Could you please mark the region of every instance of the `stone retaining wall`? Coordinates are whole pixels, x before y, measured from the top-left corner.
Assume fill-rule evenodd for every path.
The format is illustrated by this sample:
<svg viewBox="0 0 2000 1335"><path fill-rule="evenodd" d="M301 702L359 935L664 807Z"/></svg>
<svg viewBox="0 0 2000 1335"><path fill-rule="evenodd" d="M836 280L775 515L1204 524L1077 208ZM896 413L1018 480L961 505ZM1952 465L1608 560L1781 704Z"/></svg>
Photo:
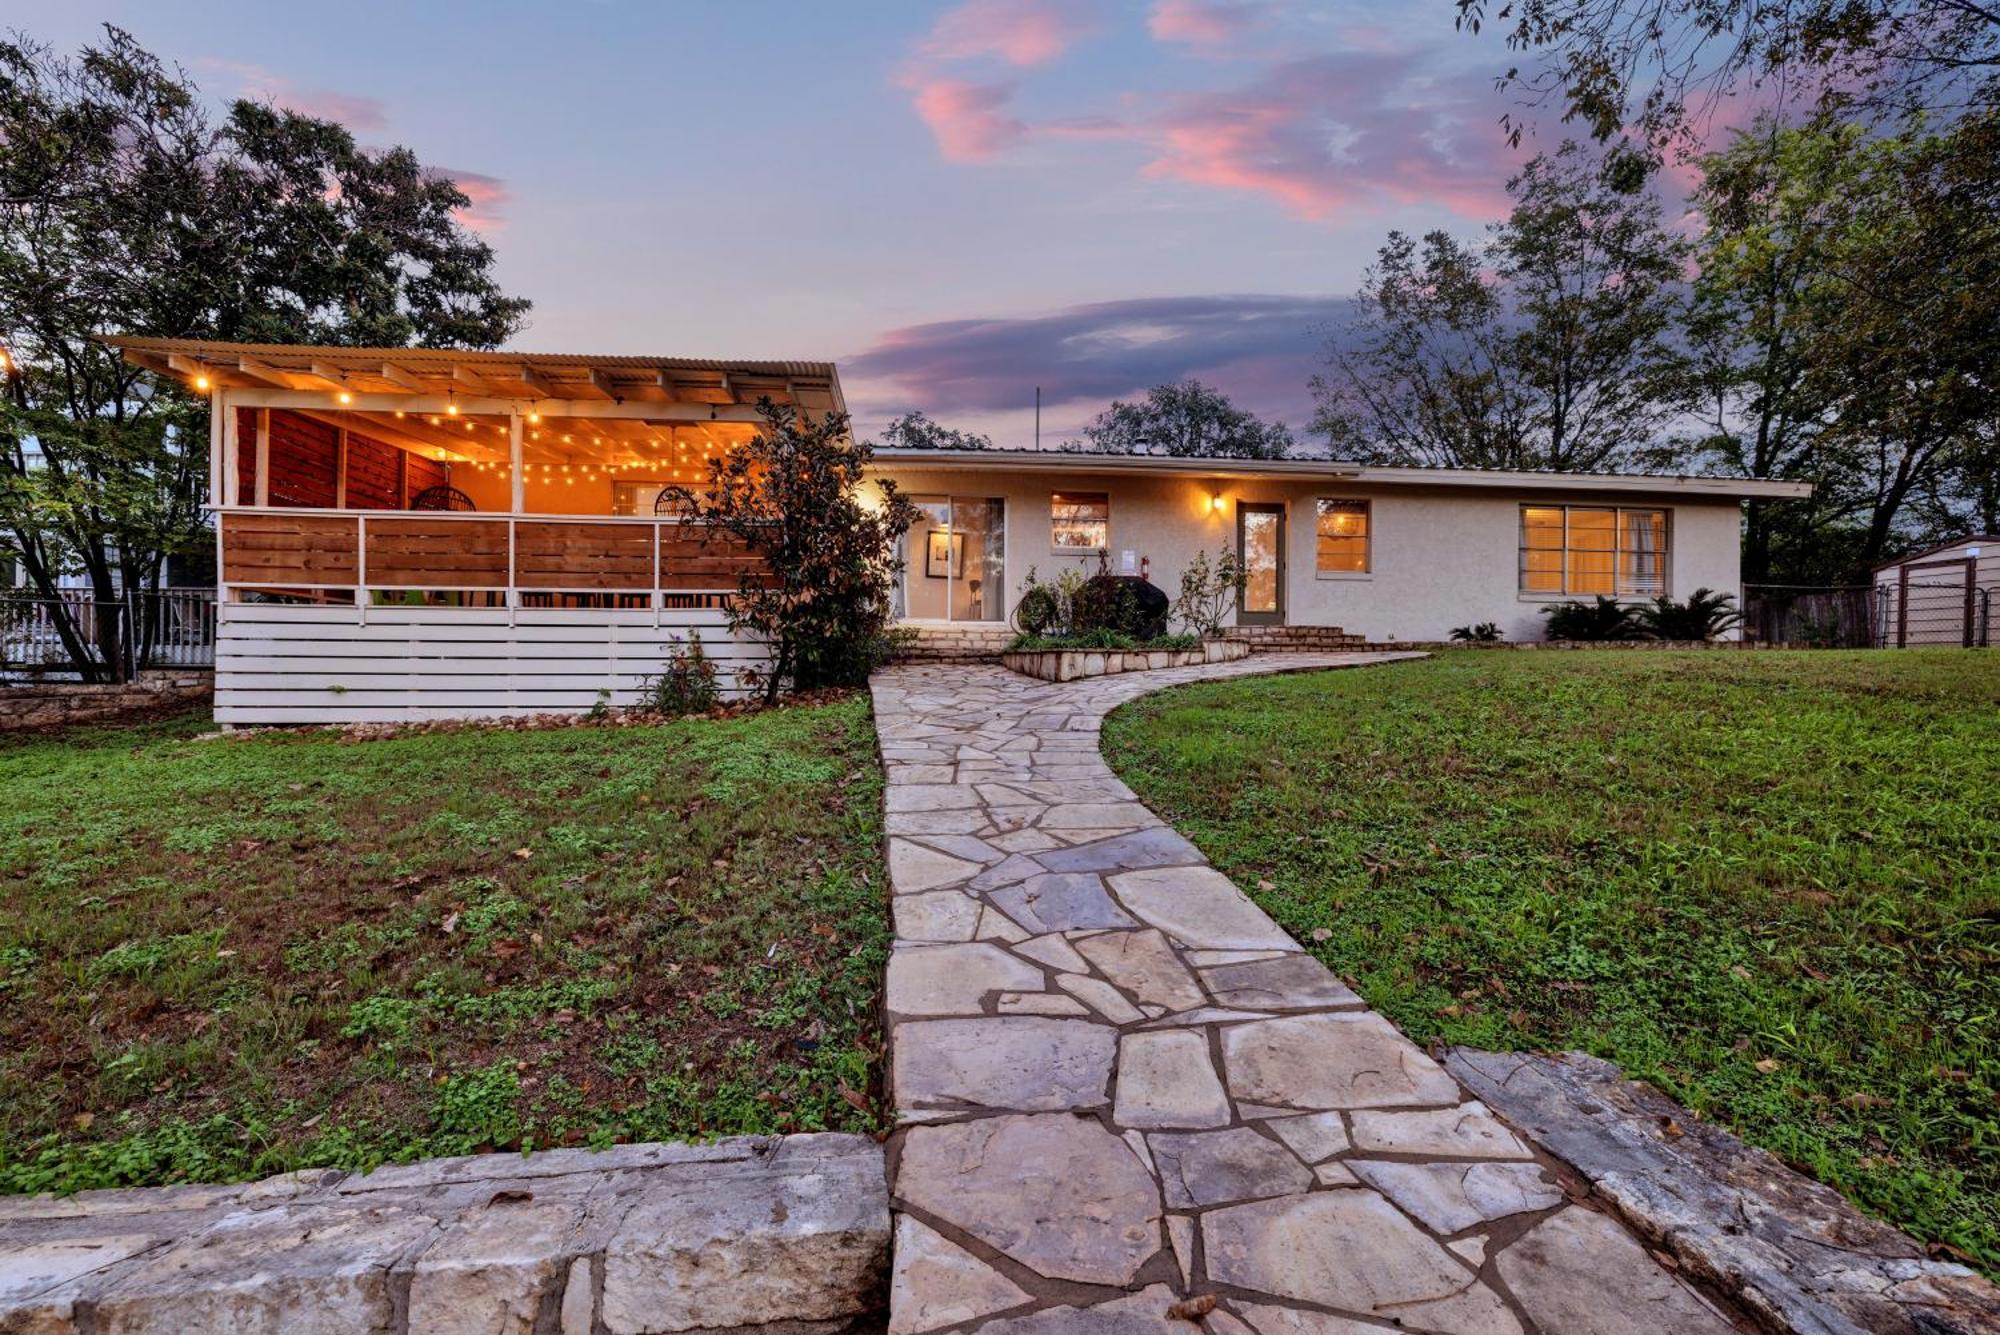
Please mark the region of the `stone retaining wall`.
<svg viewBox="0 0 2000 1335"><path fill-rule="evenodd" d="M1091 677L1237 660L1249 656L1251 646L1232 640L1209 640L1198 649L1182 651L1149 650L1136 651L1062 650L1006 653L1001 656L1002 665L1014 671L1046 681L1061 682Z"/></svg>
<svg viewBox="0 0 2000 1335"><path fill-rule="evenodd" d="M119 684L54 683L0 686L0 732L54 727L119 718L213 699L213 673L177 671L142 673L136 681Z"/></svg>
<svg viewBox="0 0 2000 1335"><path fill-rule="evenodd" d="M891 1237L882 1149L866 1137L824 1134L726 1140L706 1145L659 1144L443 1159L355 1174L311 1170L241 1186L195 1186L0 1200L0 1332L172 1335L198 1331L460 1335L625 1335L673 1331L826 1332L881 1329Z"/></svg>
<svg viewBox="0 0 2000 1335"><path fill-rule="evenodd" d="M1260 652L1345 652L1362 648L1365 642L1363 637L1348 632L1337 626L1284 625L1280 626L1243 626L1226 628L1223 632L1225 639L1247 643Z"/></svg>
<svg viewBox="0 0 2000 1335"><path fill-rule="evenodd" d="M979 627L967 625L947 627L907 627L892 657L897 661L945 662L996 662L1014 637L1014 631L1004 626Z"/></svg>

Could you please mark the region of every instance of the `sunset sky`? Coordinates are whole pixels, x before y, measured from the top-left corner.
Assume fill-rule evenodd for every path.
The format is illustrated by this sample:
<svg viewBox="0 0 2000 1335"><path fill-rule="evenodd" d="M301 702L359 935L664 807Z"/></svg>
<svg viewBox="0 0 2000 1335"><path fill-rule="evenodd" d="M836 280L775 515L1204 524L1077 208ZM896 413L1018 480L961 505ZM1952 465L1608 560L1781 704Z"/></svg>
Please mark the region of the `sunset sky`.
<svg viewBox="0 0 2000 1335"><path fill-rule="evenodd" d="M247 94L346 121L366 144L401 143L454 174L476 202L470 218L495 244L503 284L537 303L519 347L545 351L835 359L863 431L909 407L1025 445L1035 385L1043 386L1046 441L1071 433L1111 399L1189 374L1219 385L1245 405L1303 428L1320 337L1390 228L1476 231L1504 208L1503 182L1526 154L1505 148L1492 80L1510 61L1498 38L1455 34L1451 6L1283 0L970 0L966 3L513 3L359 1L331 7L223 0L2 0L5 25L72 51L104 20L124 26L218 97ZM1544 116L1541 142L1552 147L1561 129Z"/></svg>

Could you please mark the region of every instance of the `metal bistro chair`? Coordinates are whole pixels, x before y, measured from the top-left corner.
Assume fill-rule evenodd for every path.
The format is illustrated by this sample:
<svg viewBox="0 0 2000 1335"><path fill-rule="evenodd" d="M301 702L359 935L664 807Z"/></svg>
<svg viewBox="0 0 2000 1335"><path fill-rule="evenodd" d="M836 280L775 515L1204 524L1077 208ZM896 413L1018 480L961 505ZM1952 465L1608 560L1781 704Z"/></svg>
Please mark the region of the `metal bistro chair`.
<svg viewBox="0 0 2000 1335"><path fill-rule="evenodd" d="M476 511L476 506L466 494L448 485L436 485L418 492L409 502L409 509L413 511Z"/></svg>

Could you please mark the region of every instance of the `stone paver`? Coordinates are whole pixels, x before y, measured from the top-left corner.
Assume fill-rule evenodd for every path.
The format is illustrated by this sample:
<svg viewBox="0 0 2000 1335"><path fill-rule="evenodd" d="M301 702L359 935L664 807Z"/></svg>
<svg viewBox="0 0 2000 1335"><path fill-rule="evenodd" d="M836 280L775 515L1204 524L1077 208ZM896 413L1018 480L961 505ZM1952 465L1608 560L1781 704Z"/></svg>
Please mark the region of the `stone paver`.
<svg viewBox="0 0 2000 1335"><path fill-rule="evenodd" d="M887 1005L892 1093L902 1125L892 1142L892 1203L901 1210L890 1328L896 1332L1219 1332L1223 1335L1343 1335L1392 1327L1464 1335L1643 1329L1675 1334L1728 1329L1707 1304L1609 1219L1567 1204L1553 1171L1440 1066L1330 974L1186 841L1135 800L1097 754L1101 719L1117 705L1170 684L1283 670L1369 666L1419 654L1285 654L1052 685L990 667L904 666L879 673L872 686L888 781L886 821L896 926ZM1173 1308L1200 1294L1219 1300L1206 1316Z"/></svg>

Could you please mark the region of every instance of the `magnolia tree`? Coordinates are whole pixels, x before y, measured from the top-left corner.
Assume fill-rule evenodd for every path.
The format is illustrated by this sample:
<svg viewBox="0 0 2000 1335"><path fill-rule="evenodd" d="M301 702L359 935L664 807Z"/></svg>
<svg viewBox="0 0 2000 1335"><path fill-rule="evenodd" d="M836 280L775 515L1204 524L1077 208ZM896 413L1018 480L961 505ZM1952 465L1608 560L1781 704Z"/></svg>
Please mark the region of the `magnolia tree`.
<svg viewBox="0 0 2000 1335"><path fill-rule="evenodd" d="M674 494L687 519L722 534L761 558L757 572L743 574L728 610L729 628L764 639L774 655L763 688L768 703L783 690L859 685L886 656L894 579L901 566L897 544L918 516L917 508L887 480L878 481L880 504L866 504L861 488L872 448L850 439L846 414L809 417L764 398L756 405L765 422L759 435L711 460L705 490L678 489Z"/></svg>

